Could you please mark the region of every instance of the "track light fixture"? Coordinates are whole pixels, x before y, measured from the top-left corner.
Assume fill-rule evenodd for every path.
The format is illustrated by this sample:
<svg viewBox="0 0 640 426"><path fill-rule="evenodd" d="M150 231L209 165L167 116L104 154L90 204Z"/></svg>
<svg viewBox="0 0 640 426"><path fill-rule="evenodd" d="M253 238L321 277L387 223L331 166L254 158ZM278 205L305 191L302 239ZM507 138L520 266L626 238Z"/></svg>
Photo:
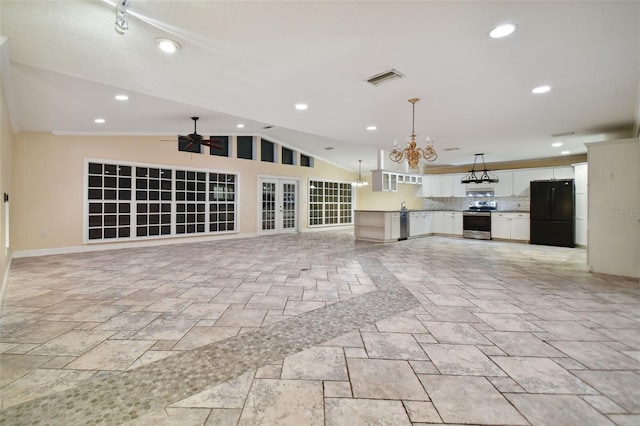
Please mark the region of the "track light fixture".
<svg viewBox="0 0 640 426"><path fill-rule="evenodd" d="M130 0L120 0L116 8L116 13L115 30L119 35L124 35L128 28L128 21L127 6Z"/></svg>

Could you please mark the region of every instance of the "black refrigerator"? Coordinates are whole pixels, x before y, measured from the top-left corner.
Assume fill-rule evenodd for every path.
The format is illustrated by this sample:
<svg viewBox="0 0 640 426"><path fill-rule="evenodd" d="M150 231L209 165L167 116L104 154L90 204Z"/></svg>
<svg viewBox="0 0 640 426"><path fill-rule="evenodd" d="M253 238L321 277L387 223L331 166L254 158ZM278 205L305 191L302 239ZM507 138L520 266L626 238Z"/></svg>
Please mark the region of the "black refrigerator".
<svg viewBox="0 0 640 426"><path fill-rule="evenodd" d="M533 244L568 247L575 247L574 202L574 179L565 180L532 181L530 185L530 243Z"/></svg>

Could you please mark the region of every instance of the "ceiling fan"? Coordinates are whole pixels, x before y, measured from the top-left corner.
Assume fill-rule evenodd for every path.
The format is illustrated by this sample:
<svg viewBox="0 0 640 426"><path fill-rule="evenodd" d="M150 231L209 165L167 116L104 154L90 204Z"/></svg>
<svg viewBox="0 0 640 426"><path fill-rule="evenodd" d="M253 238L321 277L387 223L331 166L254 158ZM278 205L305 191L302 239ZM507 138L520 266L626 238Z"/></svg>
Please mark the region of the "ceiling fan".
<svg viewBox="0 0 640 426"><path fill-rule="evenodd" d="M197 121L200 117L190 117L194 122L194 133L186 135L178 135L178 150L195 153L201 153L201 145L207 146L212 149L221 150L223 149L223 141L218 139L208 138L210 139L203 139L203 136L197 133Z"/></svg>

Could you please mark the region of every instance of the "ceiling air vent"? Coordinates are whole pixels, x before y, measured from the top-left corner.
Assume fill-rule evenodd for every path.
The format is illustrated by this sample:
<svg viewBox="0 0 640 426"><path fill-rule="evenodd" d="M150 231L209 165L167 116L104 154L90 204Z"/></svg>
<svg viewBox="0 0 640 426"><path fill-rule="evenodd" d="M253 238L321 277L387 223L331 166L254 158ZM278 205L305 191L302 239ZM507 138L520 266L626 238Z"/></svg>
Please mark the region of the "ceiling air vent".
<svg viewBox="0 0 640 426"><path fill-rule="evenodd" d="M390 69L390 70L377 74L365 80L376 87L382 83L395 79L402 78L405 76L403 74L394 69Z"/></svg>

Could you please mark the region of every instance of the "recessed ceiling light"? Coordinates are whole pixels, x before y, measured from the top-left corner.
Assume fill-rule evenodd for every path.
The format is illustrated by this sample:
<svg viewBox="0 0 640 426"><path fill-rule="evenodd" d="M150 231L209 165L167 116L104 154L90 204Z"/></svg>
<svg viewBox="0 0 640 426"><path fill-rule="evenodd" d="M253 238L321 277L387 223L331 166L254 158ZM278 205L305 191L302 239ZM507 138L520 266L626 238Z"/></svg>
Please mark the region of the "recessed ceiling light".
<svg viewBox="0 0 640 426"><path fill-rule="evenodd" d="M373 131L377 130L377 126L367 126L366 130L367 129L369 131Z"/></svg>
<svg viewBox="0 0 640 426"><path fill-rule="evenodd" d="M308 109L308 105L303 103L298 103L300 104L296 104L295 107L298 110L306 110Z"/></svg>
<svg viewBox="0 0 640 426"><path fill-rule="evenodd" d="M174 53L179 49L181 48L181 45L176 41L170 39L164 38L156 38L155 41L158 46L163 52L168 53Z"/></svg>
<svg viewBox="0 0 640 426"><path fill-rule="evenodd" d="M106 120L102 118L96 118L94 121L94 123L98 124L102 124L106 122Z"/></svg>
<svg viewBox="0 0 640 426"><path fill-rule="evenodd" d="M556 142L552 144L552 147L559 147L563 145L563 143L561 142Z"/></svg>
<svg viewBox="0 0 640 426"><path fill-rule="evenodd" d="M561 151L561 155L567 155L571 153L570 151L566 150L565 151Z"/></svg>
<svg viewBox="0 0 640 426"><path fill-rule="evenodd" d="M126 101L130 98L127 95L123 94L119 94L115 96L115 99L119 101Z"/></svg>
<svg viewBox="0 0 640 426"><path fill-rule="evenodd" d="M244 128L245 126L244 124L240 123L238 125L237 123L237 128Z"/></svg>
<svg viewBox="0 0 640 426"><path fill-rule="evenodd" d="M505 23L507 24L502 24L497 26L489 32L489 36L494 39L506 37L514 32L516 28L517 28L515 24L509 23Z"/></svg>
<svg viewBox="0 0 640 426"><path fill-rule="evenodd" d="M548 85L543 85L533 88L531 92L535 94L541 94L549 92L551 89L552 88Z"/></svg>

